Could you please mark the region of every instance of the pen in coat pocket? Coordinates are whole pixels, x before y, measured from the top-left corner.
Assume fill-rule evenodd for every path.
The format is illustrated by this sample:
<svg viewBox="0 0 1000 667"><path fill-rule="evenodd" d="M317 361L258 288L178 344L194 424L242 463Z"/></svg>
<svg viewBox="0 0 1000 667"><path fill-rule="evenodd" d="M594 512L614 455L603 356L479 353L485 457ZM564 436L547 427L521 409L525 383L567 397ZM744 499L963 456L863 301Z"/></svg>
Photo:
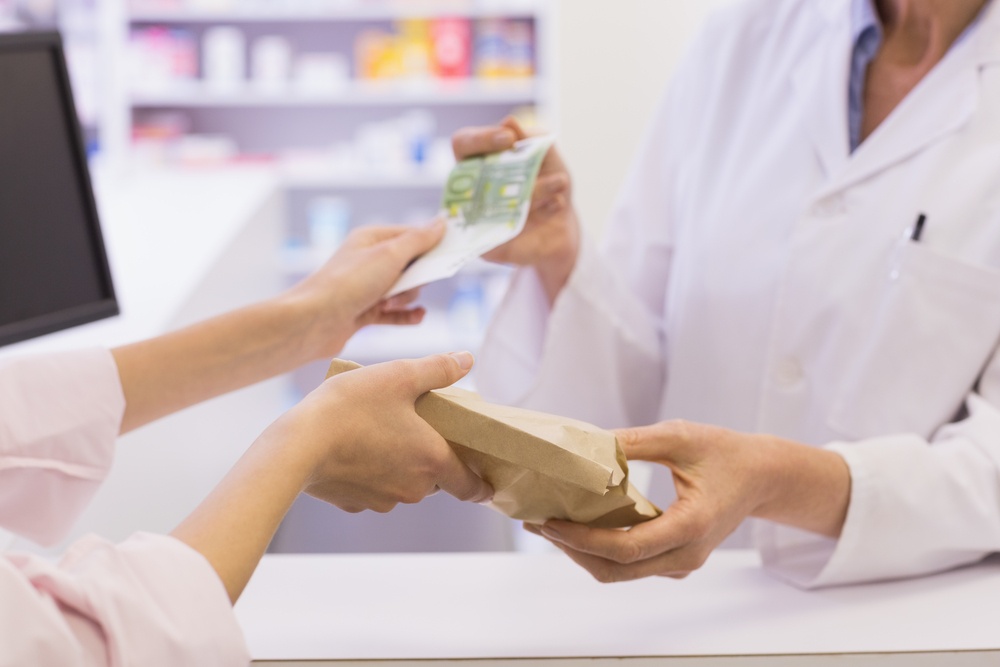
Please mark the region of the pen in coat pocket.
<svg viewBox="0 0 1000 667"><path fill-rule="evenodd" d="M921 212L918 217L912 231L911 240L914 242L920 242L921 237L926 220L926 215Z"/></svg>

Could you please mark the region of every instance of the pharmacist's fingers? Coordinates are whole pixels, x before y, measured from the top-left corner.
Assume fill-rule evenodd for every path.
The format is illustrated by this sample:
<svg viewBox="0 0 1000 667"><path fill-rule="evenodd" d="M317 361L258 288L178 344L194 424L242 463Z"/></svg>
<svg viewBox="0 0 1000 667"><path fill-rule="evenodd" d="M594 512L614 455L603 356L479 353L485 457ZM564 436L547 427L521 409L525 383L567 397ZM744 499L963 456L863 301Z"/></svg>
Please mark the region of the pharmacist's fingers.
<svg viewBox="0 0 1000 667"><path fill-rule="evenodd" d="M518 138L515 129L505 126L493 126L491 127L468 127L457 130L452 138L452 146L456 159L460 160L472 156L495 152L511 148Z"/></svg>
<svg viewBox="0 0 1000 667"><path fill-rule="evenodd" d="M506 116L501 122L501 126L509 129L514 132L517 140L521 140L529 137L529 134L513 116Z"/></svg>
<svg viewBox="0 0 1000 667"><path fill-rule="evenodd" d="M686 450L685 445L698 440L698 425L679 420L671 420L657 423L647 426L619 429L613 432L627 459L665 463L670 462L680 453Z"/></svg>
<svg viewBox="0 0 1000 667"><path fill-rule="evenodd" d="M570 180L568 174L562 172L541 176L537 180L533 194L530 208L531 212L535 212L551 206L553 203L557 202L559 197L564 196L568 193L570 186Z"/></svg>
<svg viewBox="0 0 1000 667"><path fill-rule="evenodd" d="M691 519L692 513L680 510L674 503L658 518L637 525L628 530L617 530L592 528L579 524L563 521L549 521L541 527L542 534L550 540L561 543L575 550L624 564L639 562L703 539L709 525Z"/></svg>
<svg viewBox="0 0 1000 667"><path fill-rule="evenodd" d="M703 565L711 550L698 545L686 546L631 563L623 563L575 549L561 541L550 538L545 534L540 526L524 524L525 529L548 540L594 576L598 580L606 583L630 580L652 576L663 576L673 578L684 578Z"/></svg>
<svg viewBox="0 0 1000 667"><path fill-rule="evenodd" d="M628 581L654 576L660 576L681 579L686 577L704 562L691 566L685 565L684 561L689 558L682 552L675 552L637 563L624 565L572 549L561 543L552 543L575 562L586 570L600 583L612 583Z"/></svg>

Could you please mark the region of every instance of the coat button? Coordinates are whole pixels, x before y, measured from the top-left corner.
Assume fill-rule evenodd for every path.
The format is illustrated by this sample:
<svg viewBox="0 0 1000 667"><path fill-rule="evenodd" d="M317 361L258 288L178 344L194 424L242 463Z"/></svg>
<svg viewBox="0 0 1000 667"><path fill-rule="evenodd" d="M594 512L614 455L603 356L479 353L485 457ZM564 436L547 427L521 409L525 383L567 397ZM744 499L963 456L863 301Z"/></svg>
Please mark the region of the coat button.
<svg viewBox="0 0 1000 667"><path fill-rule="evenodd" d="M846 211L846 203L843 195L832 195L815 203L811 209L813 215L817 217L827 218L844 214Z"/></svg>
<svg viewBox="0 0 1000 667"><path fill-rule="evenodd" d="M774 378L779 385L787 388L792 387L798 384L803 380L804 372L801 364L797 359L789 357L781 361L775 366L774 373Z"/></svg>

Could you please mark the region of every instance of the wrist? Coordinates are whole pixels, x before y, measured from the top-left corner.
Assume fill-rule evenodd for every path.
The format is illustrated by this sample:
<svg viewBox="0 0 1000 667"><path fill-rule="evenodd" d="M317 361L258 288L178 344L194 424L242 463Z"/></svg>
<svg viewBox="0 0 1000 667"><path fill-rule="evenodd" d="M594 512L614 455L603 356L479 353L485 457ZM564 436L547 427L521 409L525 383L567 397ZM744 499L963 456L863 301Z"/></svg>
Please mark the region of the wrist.
<svg viewBox="0 0 1000 667"><path fill-rule="evenodd" d="M833 538L838 538L845 521L850 500L851 480L850 471L842 456L832 451L770 436L761 436L766 438L768 443L762 450L764 461L757 471L765 489L761 494L752 515Z"/></svg>
<svg viewBox="0 0 1000 667"><path fill-rule="evenodd" d="M289 493L296 495L304 491L312 481L322 455L311 446L317 439L301 431L302 420L296 416L297 409L294 408L268 427L253 443L249 449L246 456L249 466L261 474L271 478L274 484Z"/></svg>
<svg viewBox="0 0 1000 667"><path fill-rule="evenodd" d="M300 291L294 287L268 302L267 307L273 311L275 320L282 329L282 334L286 341L294 368L324 357L327 349L331 348L331 342L338 337L338 332L331 331L329 325L331 304L320 303L314 296L306 291Z"/></svg>
<svg viewBox="0 0 1000 667"><path fill-rule="evenodd" d="M554 304L558 296L568 283L576 264L580 247L580 239L579 226L575 212L571 210L566 225L566 234L561 243L553 245L533 267L546 294L550 305Z"/></svg>
<svg viewBox="0 0 1000 667"><path fill-rule="evenodd" d="M784 497L789 476L794 476L796 471L788 469L787 453L782 450L788 444L772 436L754 435L755 442L751 443L753 450L753 457L748 474L755 480L754 500L750 514L756 518L775 519L785 501Z"/></svg>
<svg viewBox="0 0 1000 667"><path fill-rule="evenodd" d="M293 433L285 432L285 426L275 423L256 440L216 488L171 534L203 555L217 572L233 602L237 600L284 517L311 477L312 470L290 445L294 445Z"/></svg>

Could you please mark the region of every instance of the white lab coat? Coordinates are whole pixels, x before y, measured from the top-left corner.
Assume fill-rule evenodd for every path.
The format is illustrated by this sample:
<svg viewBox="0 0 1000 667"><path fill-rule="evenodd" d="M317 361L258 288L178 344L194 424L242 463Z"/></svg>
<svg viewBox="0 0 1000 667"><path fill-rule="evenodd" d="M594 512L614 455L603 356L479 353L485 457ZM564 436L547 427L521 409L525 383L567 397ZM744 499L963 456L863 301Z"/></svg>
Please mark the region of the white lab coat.
<svg viewBox="0 0 1000 667"><path fill-rule="evenodd" d="M842 537L836 541L767 523L757 528L765 565L799 585L814 586L923 574L968 563L1000 549L1000 97L1000 4L992 2L975 30L951 52L852 155L848 149L847 95L850 52L850 0L750 0L727 8L710 21L677 73L625 184L601 254L585 238L576 269L550 313L532 271L519 271L490 331L479 364L478 382L486 396L616 427L679 417L750 432L766 432L833 449L845 457L852 474L851 502ZM920 242L908 238L920 212L928 216Z"/></svg>

